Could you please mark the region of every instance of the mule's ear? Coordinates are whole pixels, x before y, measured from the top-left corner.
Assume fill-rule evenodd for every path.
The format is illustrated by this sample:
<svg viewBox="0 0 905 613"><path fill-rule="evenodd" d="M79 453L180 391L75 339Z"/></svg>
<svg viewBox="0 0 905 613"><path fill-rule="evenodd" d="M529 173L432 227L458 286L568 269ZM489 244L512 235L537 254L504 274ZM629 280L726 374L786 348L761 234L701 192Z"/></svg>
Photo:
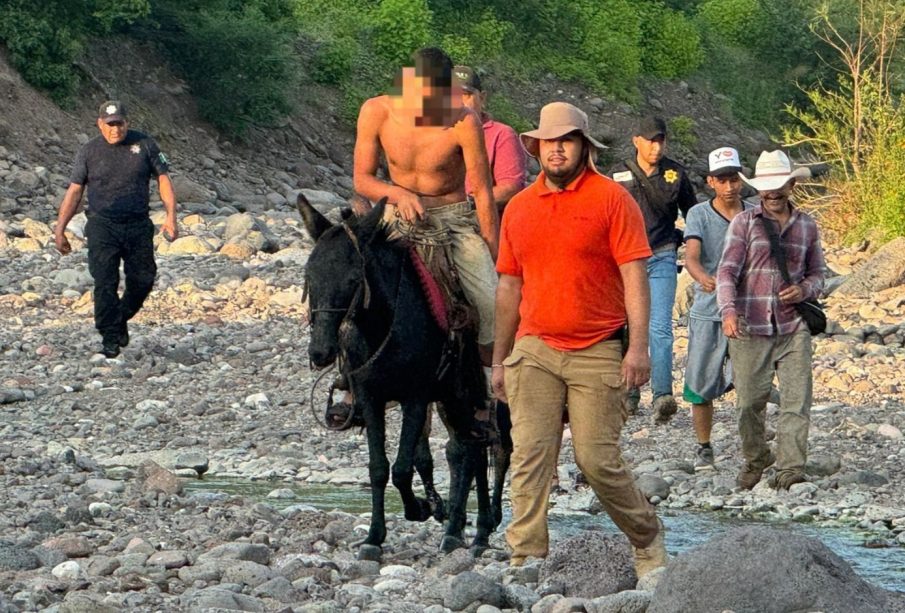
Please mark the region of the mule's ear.
<svg viewBox="0 0 905 613"><path fill-rule="evenodd" d="M358 226L358 233L359 239L365 244L371 244L375 239L384 235L382 222L388 198L383 196L377 203L361 220Z"/></svg>
<svg viewBox="0 0 905 613"><path fill-rule="evenodd" d="M318 211L312 206L304 195L300 192L297 198L297 206L307 231L313 240L317 241L322 234L333 225Z"/></svg>

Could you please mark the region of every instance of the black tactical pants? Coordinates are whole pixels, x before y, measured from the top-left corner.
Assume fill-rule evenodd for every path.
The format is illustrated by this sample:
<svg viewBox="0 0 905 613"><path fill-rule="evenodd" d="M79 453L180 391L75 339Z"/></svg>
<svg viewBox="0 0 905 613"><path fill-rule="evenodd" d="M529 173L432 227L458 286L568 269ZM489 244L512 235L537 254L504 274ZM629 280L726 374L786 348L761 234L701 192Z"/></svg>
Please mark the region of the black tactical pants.
<svg viewBox="0 0 905 613"><path fill-rule="evenodd" d="M125 328L126 322L138 312L153 286L156 275L153 244L154 226L148 217L130 221L114 221L95 214L89 218L85 230L88 248L89 271L94 280L94 310L95 326L105 340L116 341ZM121 298L118 293L119 283L119 269L122 260L125 276L125 289Z"/></svg>

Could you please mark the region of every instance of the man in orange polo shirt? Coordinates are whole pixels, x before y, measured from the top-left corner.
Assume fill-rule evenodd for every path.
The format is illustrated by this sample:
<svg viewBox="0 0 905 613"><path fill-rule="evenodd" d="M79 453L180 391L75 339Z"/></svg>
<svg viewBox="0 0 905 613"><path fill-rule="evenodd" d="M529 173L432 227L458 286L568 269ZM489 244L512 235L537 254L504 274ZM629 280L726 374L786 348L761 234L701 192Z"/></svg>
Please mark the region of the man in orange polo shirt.
<svg viewBox="0 0 905 613"><path fill-rule="evenodd" d="M623 187L596 172L594 158L601 145L589 135L587 114L567 103L554 102L541 109L539 129L520 135L526 151L539 160L542 170L536 182L511 199L502 226L497 270L501 275L496 296L496 326L493 367L494 393L511 406L513 443L511 491L513 515L505 536L512 550L511 565L520 565L528 557L545 557L548 552L547 508L551 474L556 464L566 403L568 407L576 462L615 524L626 534L633 546L638 577L666 563L662 524L636 484L620 453L619 437L627 416L621 398L626 387L638 387L649 379L648 326L650 302L645 260L651 255L640 208ZM631 332L625 355L622 348L627 326Z"/></svg>

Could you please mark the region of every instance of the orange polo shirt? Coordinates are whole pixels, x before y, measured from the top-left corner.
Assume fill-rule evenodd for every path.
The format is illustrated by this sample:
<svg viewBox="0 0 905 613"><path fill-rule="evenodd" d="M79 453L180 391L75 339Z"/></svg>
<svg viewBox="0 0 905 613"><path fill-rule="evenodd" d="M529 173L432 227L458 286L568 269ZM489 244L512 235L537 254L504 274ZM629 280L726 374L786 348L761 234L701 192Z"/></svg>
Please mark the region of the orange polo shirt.
<svg viewBox="0 0 905 613"><path fill-rule="evenodd" d="M583 349L610 336L626 323L624 287L618 265L651 256L642 214L638 205L625 189L609 178L587 170L562 191L552 191L545 185L543 172L535 182L510 200L502 222L497 271L502 274L521 277L523 281L517 338L527 335L537 336L553 348L564 351Z"/></svg>

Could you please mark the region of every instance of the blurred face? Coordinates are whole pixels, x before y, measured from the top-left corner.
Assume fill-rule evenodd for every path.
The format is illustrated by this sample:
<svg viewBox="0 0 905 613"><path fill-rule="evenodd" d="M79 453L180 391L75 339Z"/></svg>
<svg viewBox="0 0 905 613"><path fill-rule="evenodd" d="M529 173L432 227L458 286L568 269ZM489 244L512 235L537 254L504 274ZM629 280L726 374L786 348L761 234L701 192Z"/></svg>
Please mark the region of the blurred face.
<svg viewBox="0 0 905 613"><path fill-rule="evenodd" d="M740 195L742 184L741 177L737 173L726 176L707 176L707 185L715 192L716 199L720 200L727 203L735 203L740 199Z"/></svg>
<svg viewBox="0 0 905 613"><path fill-rule="evenodd" d="M475 111L478 115L482 115L486 97L486 92L473 92L462 90L462 101L464 106Z"/></svg>
<svg viewBox="0 0 905 613"><path fill-rule="evenodd" d="M633 136L633 143L637 151L638 159L643 161L649 165L653 166L657 164L665 154L666 144L664 136L656 136L653 140L649 140L641 136Z"/></svg>
<svg viewBox="0 0 905 613"><path fill-rule="evenodd" d="M431 77L419 75L414 67L404 67L401 73L401 90L397 96L397 106L405 115L413 117L416 125L433 126L445 125L451 117L455 117L463 105L462 95L453 95L453 88L437 85Z"/></svg>
<svg viewBox="0 0 905 613"><path fill-rule="evenodd" d="M780 215L784 215L789 213L789 198L795 183L794 179L790 181L780 189L767 191L760 191L759 194L763 209L773 216Z"/></svg>
<svg viewBox="0 0 905 613"><path fill-rule="evenodd" d="M97 122L98 127L105 140L110 144L116 144L123 141L125 139L128 128L128 121L124 120L114 121L108 123L103 121L102 119L98 119Z"/></svg>
<svg viewBox="0 0 905 613"><path fill-rule="evenodd" d="M547 178L560 185L565 185L580 174L587 162L588 154L583 136L578 132L573 132L558 138L547 140L539 140L539 162Z"/></svg>

